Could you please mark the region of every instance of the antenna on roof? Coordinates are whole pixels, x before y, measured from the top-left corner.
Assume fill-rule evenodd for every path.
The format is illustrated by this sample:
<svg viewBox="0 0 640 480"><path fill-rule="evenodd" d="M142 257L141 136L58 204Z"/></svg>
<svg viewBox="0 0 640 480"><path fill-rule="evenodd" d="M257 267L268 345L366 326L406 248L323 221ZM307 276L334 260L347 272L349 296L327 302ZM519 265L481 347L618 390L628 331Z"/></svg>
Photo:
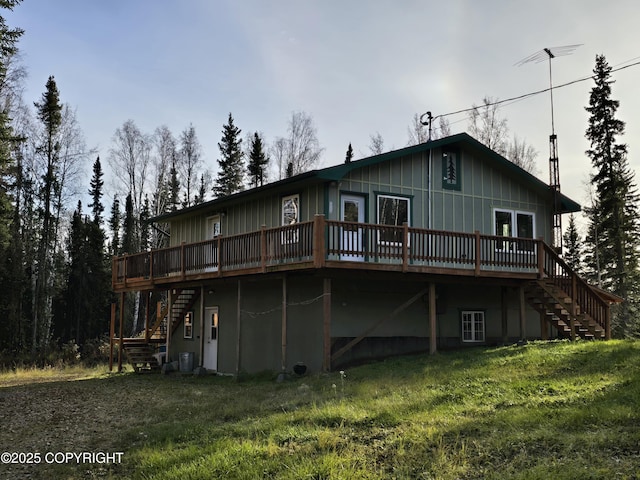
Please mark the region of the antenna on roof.
<svg viewBox="0 0 640 480"><path fill-rule="evenodd" d="M432 137L432 120L435 118L432 115L431 111L427 111L427 112L421 115L420 118L420 123L423 125L428 125L428 141L431 141ZM427 121L423 120L423 119L426 115L427 119Z"/></svg>
<svg viewBox="0 0 640 480"><path fill-rule="evenodd" d="M549 73L551 112L551 127L552 133L550 137L550 187L553 192L553 205L552 242L552 246L556 248L559 253L562 249L562 236L560 194L559 165L559 161L557 151L557 136L555 132L553 100L553 89L551 60L559 56L564 56L572 54L581 44L576 44L558 47L545 48L526 57L515 64L517 66L521 66L527 63L540 63L548 59L549 69Z"/></svg>

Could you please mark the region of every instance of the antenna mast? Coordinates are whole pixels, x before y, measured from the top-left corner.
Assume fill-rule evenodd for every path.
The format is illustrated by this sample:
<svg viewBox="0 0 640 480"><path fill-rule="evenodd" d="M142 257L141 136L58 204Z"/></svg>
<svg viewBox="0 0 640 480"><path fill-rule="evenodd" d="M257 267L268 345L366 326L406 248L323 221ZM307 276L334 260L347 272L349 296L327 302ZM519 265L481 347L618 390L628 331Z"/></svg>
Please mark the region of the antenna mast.
<svg viewBox="0 0 640 480"><path fill-rule="evenodd" d="M552 246L560 253L562 249L562 222L561 201L557 139L555 132L553 98L553 88L551 60L558 56L569 55L582 44L579 44L560 47L546 48L527 57L516 64L519 66L530 62L539 63L548 59L549 69L549 73L551 112L551 128L552 132L549 138L550 153L549 162L550 182L549 184L552 191L553 199L552 242Z"/></svg>

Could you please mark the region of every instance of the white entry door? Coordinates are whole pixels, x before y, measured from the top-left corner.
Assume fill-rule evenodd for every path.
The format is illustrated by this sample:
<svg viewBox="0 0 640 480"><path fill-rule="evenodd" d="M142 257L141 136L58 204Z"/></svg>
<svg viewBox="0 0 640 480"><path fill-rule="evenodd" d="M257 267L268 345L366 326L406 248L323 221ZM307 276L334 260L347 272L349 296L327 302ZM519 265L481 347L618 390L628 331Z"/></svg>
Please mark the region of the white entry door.
<svg viewBox="0 0 640 480"><path fill-rule="evenodd" d="M205 325L203 357L203 366L208 370L217 370L218 344L218 306L214 307L209 307L205 308Z"/></svg>
<svg viewBox="0 0 640 480"><path fill-rule="evenodd" d="M341 259L351 261L364 261L364 256L363 231L361 227L353 226L343 226L341 236L341 252L342 250ZM353 222L364 223L364 215L365 201L364 197L356 195L345 194L341 196L341 220L347 222Z"/></svg>

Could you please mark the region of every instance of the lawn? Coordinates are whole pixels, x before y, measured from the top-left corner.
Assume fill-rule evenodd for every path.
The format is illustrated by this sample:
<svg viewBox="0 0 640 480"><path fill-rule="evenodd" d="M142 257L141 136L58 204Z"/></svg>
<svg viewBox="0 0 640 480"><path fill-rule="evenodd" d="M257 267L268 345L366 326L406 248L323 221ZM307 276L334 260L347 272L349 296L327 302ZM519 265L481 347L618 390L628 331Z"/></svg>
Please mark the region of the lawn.
<svg viewBox="0 0 640 480"><path fill-rule="evenodd" d="M486 348L392 359L325 375L312 375L277 384L269 374L242 379L208 376L110 374L104 369L5 372L0 375L0 451L37 452L53 460L56 452L122 452L122 462L106 464L71 461L0 465L0 478L253 479L257 478L316 479L607 479L640 478L640 341L613 341L605 342L536 342L521 346Z"/></svg>

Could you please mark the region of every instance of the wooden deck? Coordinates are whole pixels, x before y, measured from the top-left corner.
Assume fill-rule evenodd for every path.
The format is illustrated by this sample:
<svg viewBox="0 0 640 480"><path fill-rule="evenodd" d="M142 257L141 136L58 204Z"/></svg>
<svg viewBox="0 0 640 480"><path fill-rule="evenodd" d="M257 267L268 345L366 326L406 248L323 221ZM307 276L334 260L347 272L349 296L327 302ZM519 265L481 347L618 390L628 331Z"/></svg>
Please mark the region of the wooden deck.
<svg viewBox="0 0 640 480"><path fill-rule="evenodd" d="M539 239L514 238L473 233L449 232L401 226L393 226L325 220L320 214L313 221L241 234L128 255L113 257L112 284L114 292L152 289L167 285L224 277L306 269L334 268L362 270L378 270L484 277L539 278L545 276L545 261L556 254Z"/></svg>
<svg viewBox="0 0 640 480"><path fill-rule="evenodd" d="M220 278L299 270L337 269L359 271L376 270L381 271L456 276L483 279L492 278L518 282L528 303L541 314L541 323L554 325L561 334L572 338L611 338L609 303L621 300L590 286L565 263L552 248L539 239L515 238L474 233L450 232L414 228L406 225L397 227L393 226L325 220L324 216L316 216L313 221L230 236L112 258L112 285L115 292L187 288L191 284ZM149 344L163 321L174 327L167 311L159 313L156 322L142 340ZM115 303L112 307L111 336L111 350L116 342L126 343L130 340L123 338L121 312L119 336L115 334Z"/></svg>
<svg viewBox="0 0 640 480"><path fill-rule="evenodd" d="M609 302L579 276L542 240L458 232L451 232L414 228L407 225L395 226L325 220L324 215L316 215L313 221L275 228L263 228L257 231L161 249L116 257L112 261L112 284L114 292L138 291L167 288L218 278L310 269L377 270L396 272L474 277L516 279L525 281L546 280L556 285L573 301L574 309L572 316L589 315L609 336Z"/></svg>

